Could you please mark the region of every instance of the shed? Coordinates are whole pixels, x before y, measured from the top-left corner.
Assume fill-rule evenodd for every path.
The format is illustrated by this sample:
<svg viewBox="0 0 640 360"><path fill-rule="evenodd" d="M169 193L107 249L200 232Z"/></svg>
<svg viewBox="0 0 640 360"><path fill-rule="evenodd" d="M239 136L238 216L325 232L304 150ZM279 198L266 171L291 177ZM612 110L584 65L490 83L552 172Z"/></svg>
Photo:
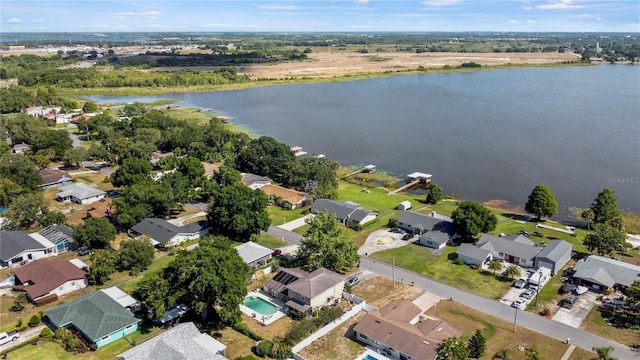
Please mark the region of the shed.
<svg viewBox="0 0 640 360"><path fill-rule="evenodd" d="M403 201L397 205L396 209L403 211L410 210L412 206L410 202L411 201Z"/></svg>
<svg viewBox="0 0 640 360"><path fill-rule="evenodd" d="M572 245L564 240L554 239L536 256L536 268L544 267L550 269L553 275L554 274L561 270L571 257L572 249Z"/></svg>

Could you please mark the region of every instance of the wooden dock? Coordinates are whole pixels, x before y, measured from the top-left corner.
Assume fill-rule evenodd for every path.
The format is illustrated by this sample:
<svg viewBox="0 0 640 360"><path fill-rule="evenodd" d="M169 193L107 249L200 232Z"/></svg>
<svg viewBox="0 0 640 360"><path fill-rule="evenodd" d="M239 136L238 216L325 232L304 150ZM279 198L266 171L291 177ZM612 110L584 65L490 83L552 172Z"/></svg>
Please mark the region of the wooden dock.
<svg viewBox="0 0 640 360"><path fill-rule="evenodd" d="M359 173L365 173L374 172L375 170L375 165L367 165L367 166L347 174L338 178L338 180L355 175Z"/></svg>
<svg viewBox="0 0 640 360"><path fill-rule="evenodd" d="M389 192L388 193L387 195L393 195L397 193L407 189L417 184L422 180L420 179L416 179L406 184L401 187L396 189Z"/></svg>

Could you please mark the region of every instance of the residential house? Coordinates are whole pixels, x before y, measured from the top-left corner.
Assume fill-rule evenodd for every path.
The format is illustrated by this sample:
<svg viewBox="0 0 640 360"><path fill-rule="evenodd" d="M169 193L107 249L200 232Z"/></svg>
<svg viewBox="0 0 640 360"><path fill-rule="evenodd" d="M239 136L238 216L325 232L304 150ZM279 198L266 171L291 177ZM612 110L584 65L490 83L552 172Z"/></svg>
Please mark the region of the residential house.
<svg viewBox="0 0 640 360"><path fill-rule="evenodd" d="M154 152L151 157L150 162L152 166L156 166L159 160L165 157L174 156L174 154L173 152L169 152L165 153Z"/></svg>
<svg viewBox="0 0 640 360"><path fill-rule="evenodd" d="M497 260L504 260L508 262L517 264L524 267L534 267L536 257L540 252L540 250L534 243L524 236L520 235L505 237L498 237L486 234L483 234L475 246L490 252L492 259Z"/></svg>
<svg viewBox="0 0 640 360"><path fill-rule="evenodd" d="M100 290L112 299L114 300L123 307L133 312L140 309L140 305L138 301L134 298L120 289L116 285L108 288Z"/></svg>
<svg viewBox="0 0 640 360"><path fill-rule="evenodd" d="M204 169L204 174L208 179L212 179L215 172L219 171L219 166L211 163L205 162L201 162L202 165Z"/></svg>
<svg viewBox="0 0 640 360"><path fill-rule="evenodd" d="M592 255L584 259L579 260L572 269L576 272L572 275L577 283L589 287L594 290L599 291L604 291L610 288L626 289L632 285L634 281L640 280L640 266L631 264L617 260L595 255Z"/></svg>
<svg viewBox="0 0 640 360"><path fill-rule="evenodd" d="M241 182L246 186L253 190L255 190L263 187L266 185L271 184L272 180L268 177L249 173L241 173Z"/></svg>
<svg viewBox="0 0 640 360"><path fill-rule="evenodd" d="M179 325L151 339L141 343L129 350L115 357L120 360L156 360L160 359L173 360L225 360L226 346L206 333L201 333L195 325L191 322L186 322Z"/></svg>
<svg viewBox="0 0 640 360"><path fill-rule="evenodd" d="M344 226L355 225L363 225L370 221L374 220L377 216L377 213L367 211L358 206L358 204L347 202L339 202L327 199L318 199L312 204L310 209L313 214L317 214L325 210L330 215L334 215Z"/></svg>
<svg viewBox="0 0 640 360"><path fill-rule="evenodd" d="M100 162L92 161L80 161L79 165L84 168L95 171L99 171L102 169L111 165L111 163L104 161L98 161Z"/></svg>
<svg viewBox="0 0 640 360"><path fill-rule="evenodd" d="M78 204L89 204L104 199L107 193L98 189L96 184L75 183L73 184L60 187L59 191L57 195L57 199L62 202L71 201Z"/></svg>
<svg viewBox="0 0 640 360"><path fill-rule="evenodd" d="M294 209L304 206L310 201L306 193L298 191L294 189L285 188L281 186L277 185L268 184L261 187L261 190L267 194L271 200L271 202L277 205L286 204L287 208Z"/></svg>
<svg viewBox="0 0 640 360"><path fill-rule="evenodd" d="M178 226L170 223L162 219L156 218L146 218L131 228L131 231L140 235L145 235L149 237L154 245L159 245L165 247L176 246L187 240L201 238L209 233L209 228L205 221L197 222L182 226Z"/></svg>
<svg viewBox="0 0 640 360"><path fill-rule="evenodd" d="M72 184L73 180L70 174L64 171L57 170L47 168L39 170L39 173L42 179L42 183L39 188L45 189L63 186L67 185Z"/></svg>
<svg viewBox="0 0 640 360"><path fill-rule="evenodd" d="M35 117L40 116L44 116L51 113L58 113L61 111L61 107L52 107L52 108L40 106L36 106L32 107L29 107L24 110L28 115Z"/></svg>
<svg viewBox="0 0 640 360"><path fill-rule="evenodd" d="M398 227L399 227L411 233L420 235L430 230L441 221L452 223L452 219L448 217L432 212L429 216L412 211L400 211L396 217L399 223Z"/></svg>
<svg viewBox="0 0 640 360"><path fill-rule="evenodd" d="M92 293L70 302L62 304L45 312L45 321L54 331L59 328L74 328L91 343L96 344L97 347L101 347L136 331L141 320L133 316L131 312L126 309L102 290Z"/></svg>
<svg viewBox="0 0 640 360"><path fill-rule="evenodd" d="M293 269L282 269L264 286L264 290L268 293L284 301L287 306L302 312L309 312L316 308L329 304L335 303L341 299L345 280L344 276L324 268L320 268L310 273L301 270Z"/></svg>
<svg viewBox="0 0 640 360"><path fill-rule="evenodd" d="M87 273L68 261L54 261L46 259L40 259L30 263L25 266L13 270L17 284L26 294L28 299L35 303L46 297L54 295L58 297L79 289L85 288L88 284Z"/></svg>
<svg viewBox="0 0 640 360"><path fill-rule="evenodd" d="M272 250L254 242L249 241L239 245L235 248L242 259L248 265L253 269L257 269L266 266L271 259L272 255Z"/></svg>
<svg viewBox="0 0 640 360"><path fill-rule="evenodd" d="M22 231L4 231L0 233L0 267L15 266L35 260L46 257L57 255L56 245L38 233L28 234Z"/></svg>
<svg viewBox="0 0 640 360"><path fill-rule="evenodd" d="M54 112L50 112L42 117L48 122L46 123L57 124L64 124L69 123L72 119L72 115L70 114L62 114Z"/></svg>
<svg viewBox="0 0 640 360"><path fill-rule="evenodd" d="M93 203L91 208L87 211L86 218L100 218L104 217L111 216L111 210L112 198L104 198Z"/></svg>
<svg viewBox="0 0 640 360"><path fill-rule="evenodd" d="M376 311L368 312L353 328L357 340L381 351L385 356L393 359L410 360L432 360L436 358L439 344L446 338L462 335L445 321L420 317L423 311L411 302L403 299L395 299Z"/></svg>
<svg viewBox="0 0 640 360"><path fill-rule="evenodd" d="M17 154L21 154L26 152L29 148L29 145L24 143L16 144L15 143L12 147L12 152Z"/></svg>
<svg viewBox="0 0 640 360"><path fill-rule="evenodd" d="M472 244L462 243L456 252L458 258L464 261L465 264L477 266L481 266L491 261L492 259L492 251L478 247Z"/></svg>
<svg viewBox="0 0 640 360"><path fill-rule="evenodd" d="M41 235L54 244L58 253L70 250L74 250L76 247L75 241L73 239L73 230L65 225L59 225L55 224L47 227L38 232Z"/></svg>
<svg viewBox="0 0 640 360"><path fill-rule="evenodd" d="M572 254L572 245L564 240L554 239L536 256L536 261L535 268L545 267L551 270L552 275L556 273L562 269L570 259Z"/></svg>

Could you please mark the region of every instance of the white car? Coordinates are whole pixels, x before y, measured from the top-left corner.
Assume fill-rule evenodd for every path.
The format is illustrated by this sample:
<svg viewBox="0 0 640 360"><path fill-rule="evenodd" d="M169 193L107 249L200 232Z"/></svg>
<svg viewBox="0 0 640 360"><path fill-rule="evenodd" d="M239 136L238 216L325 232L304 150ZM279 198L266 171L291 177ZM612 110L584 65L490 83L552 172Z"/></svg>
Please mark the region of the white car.
<svg viewBox="0 0 640 360"><path fill-rule="evenodd" d="M526 305L526 299L522 298L518 298L518 299L514 301L511 305L511 307L513 307L517 309L524 309Z"/></svg>

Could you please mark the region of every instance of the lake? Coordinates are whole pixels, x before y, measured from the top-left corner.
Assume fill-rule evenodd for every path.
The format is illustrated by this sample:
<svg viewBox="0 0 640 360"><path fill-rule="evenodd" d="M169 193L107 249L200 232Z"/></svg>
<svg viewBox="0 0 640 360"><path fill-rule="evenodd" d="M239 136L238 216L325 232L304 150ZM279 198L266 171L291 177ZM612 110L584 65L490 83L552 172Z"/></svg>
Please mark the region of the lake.
<svg viewBox="0 0 640 360"><path fill-rule="evenodd" d="M433 180L443 186L446 193L457 193L463 198L485 201L498 199L523 208L529 194L536 184L545 183L552 189L565 215L571 207L586 208L603 188L610 187L617 193L619 206L626 211L640 212L640 66L622 65L603 65L553 68L523 68L474 72L413 75L346 82L273 86L232 91L180 93L148 97L126 97L92 96L86 97L98 102L124 102L172 99L185 105L211 108L254 133L271 136L284 143L302 146L310 153L321 153L344 165L376 164L379 169L400 177L415 171L433 174Z"/></svg>

